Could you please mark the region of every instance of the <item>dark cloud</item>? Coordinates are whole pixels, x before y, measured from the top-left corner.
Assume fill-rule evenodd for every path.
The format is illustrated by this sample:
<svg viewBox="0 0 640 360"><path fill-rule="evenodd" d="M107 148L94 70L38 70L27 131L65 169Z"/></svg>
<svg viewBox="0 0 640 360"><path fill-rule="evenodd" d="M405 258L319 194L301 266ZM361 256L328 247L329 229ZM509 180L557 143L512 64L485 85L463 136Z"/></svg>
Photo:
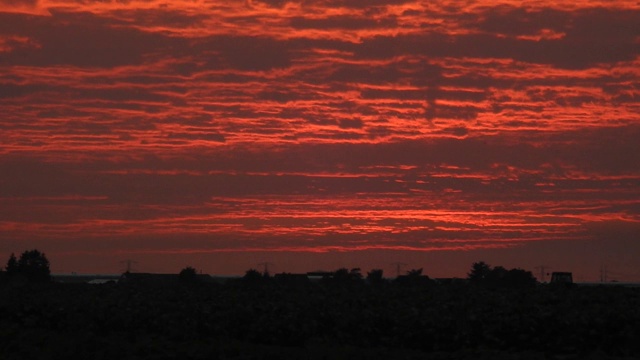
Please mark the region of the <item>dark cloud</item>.
<svg viewBox="0 0 640 360"><path fill-rule="evenodd" d="M0 14L0 21L4 22L0 29L0 34L5 34L28 37L41 46L18 48L3 57L0 64L18 64L36 66L69 65L84 67L112 67L126 65L143 64L150 61L157 61L163 58L172 59L183 57L199 58L205 64L204 68L224 69L231 68L246 70L265 70L288 66L291 59L287 43L264 37L215 36L192 42L186 39L157 33L146 32L136 28L115 25L111 19L85 14L54 13L52 17L36 17L12 14Z"/></svg>
<svg viewBox="0 0 640 360"><path fill-rule="evenodd" d="M468 135L469 131L468 127L462 126L456 126L443 129L442 133L449 134L456 136L461 137Z"/></svg>
<svg viewBox="0 0 640 360"><path fill-rule="evenodd" d="M263 4L269 7L280 8L282 7L289 2L291 1L287 0L251 0L252 4L253 3Z"/></svg>
<svg viewBox="0 0 640 360"><path fill-rule="evenodd" d="M299 94L294 92L275 91L267 90L268 91L263 91L258 94L257 98L261 100L273 101L283 103L299 98Z"/></svg>
<svg viewBox="0 0 640 360"><path fill-rule="evenodd" d="M432 57L454 57L503 58L512 59L534 63L549 64L562 68L579 69L593 66L599 63L613 63L634 59L640 50L640 45L633 39L627 36L620 38L592 38L577 32L560 39L546 39L538 41L503 37L487 34L472 34L455 36L439 34L411 35L400 35L392 37L380 36L365 40L361 46L357 46L354 50L359 58L365 58L382 59L405 55L414 55Z"/></svg>
<svg viewBox="0 0 640 360"><path fill-rule="evenodd" d="M636 40L640 33L640 11L624 9L616 10L601 8L593 8L567 12L551 9L544 9L537 11L529 11L522 8L497 8L488 10L483 21L479 23L479 27L486 31L499 34L518 35L535 35L544 30L552 30L565 35L562 39L551 41L541 41L543 46L539 49L531 44L525 47L549 52L549 56L533 56L532 61L537 62L550 63L569 68L580 68L592 65L596 63L609 63L631 59L638 54L639 47Z"/></svg>
<svg viewBox="0 0 640 360"><path fill-rule="evenodd" d="M640 143L632 139L640 137L640 126L634 125L632 126L615 127L596 129L587 129L571 133L559 133L551 137L551 141L559 141L565 145L559 145L557 158L586 171L604 172L608 174L632 173L640 171L640 163L636 161L632 155L640 153Z"/></svg>
<svg viewBox="0 0 640 360"><path fill-rule="evenodd" d="M13 65L17 64L35 66L70 65L85 67L111 67L123 65L140 64L146 54L161 52L183 42L177 39L155 34L147 33L136 29L110 26L108 19L90 15L75 15L54 13L51 17L39 17L11 14L0 14L0 21L3 25L0 29L0 33L15 35L26 36L41 46L18 49L9 53L0 60L0 64Z"/></svg>
<svg viewBox="0 0 640 360"><path fill-rule="evenodd" d="M206 133L191 132L187 133L170 133L167 137L170 139L194 140L203 140L217 142L225 142L225 138L223 134L213 133Z"/></svg>
<svg viewBox="0 0 640 360"><path fill-rule="evenodd" d="M559 32L563 32L568 29L572 22L573 14L565 11L554 9L543 9L534 11L519 7L505 5L489 8L468 20L467 25L478 28L484 31L492 33L511 35L538 35L540 31L545 29Z"/></svg>
<svg viewBox="0 0 640 360"><path fill-rule="evenodd" d="M201 26L204 20L210 17L203 13L198 14L188 13L184 13L175 8L167 9L147 9L141 10L137 9L129 10L116 10L111 13L111 23L118 23L129 24L144 27L152 27L156 26L170 28L187 28Z"/></svg>
<svg viewBox="0 0 640 360"><path fill-rule="evenodd" d="M364 124L362 120L360 119L340 119L339 124L340 128L349 129L357 129L362 128Z"/></svg>
<svg viewBox="0 0 640 360"><path fill-rule="evenodd" d="M400 5L412 2L412 0L371 0L364 2L357 0L320 0L320 3L322 3L326 6L337 7L356 8L360 8L367 9L372 7Z"/></svg>
<svg viewBox="0 0 640 360"><path fill-rule="evenodd" d="M432 88L428 87L428 88L416 90L394 90L372 89L366 89L361 92L362 97L366 99L390 99L413 100L427 100L431 98L464 101L471 101L478 102L483 100L486 98L486 94L481 91L467 91L443 90L436 87ZM434 83L434 87L440 84Z"/></svg>
<svg viewBox="0 0 640 360"><path fill-rule="evenodd" d="M208 68L216 68L220 69L230 67L245 70L268 70L274 68L279 68L288 67L291 62L290 48L286 42L280 41L267 37L216 36L207 39L198 44L195 48L199 53L201 50L203 55L210 53Z"/></svg>
<svg viewBox="0 0 640 360"><path fill-rule="evenodd" d="M368 65L363 67L362 64L341 64L337 65L331 69L331 73L328 77L324 77L325 80L340 82L349 82L379 84L392 83L399 83L406 82L416 86L432 86L440 84L443 80L442 75L443 70L441 66L429 63L428 60L418 57L409 60L411 61L403 60L394 61L381 65Z"/></svg>
<svg viewBox="0 0 640 360"><path fill-rule="evenodd" d="M441 105L436 103L425 109L425 119L432 120L437 118L442 119L451 119L468 120L472 120L477 119L478 113L482 111L482 108L470 105L464 106Z"/></svg>
<svg viewBox="0 0 640 360"><path fill-rule="evenodd" d="M40 85L41 84L36 85L36 84L25 85L10 83L0 83L0 99L17 98L32 94L33 93L43 91L48 89L51 90L56 90L56 88L52 86Z"/></svg>
<svg viewBox="0 0 640 360"><path fill-rule="evenodd" d="M294 17L290 19L290 26L297 29L339 29L352 30L376 28L388 28L397 26L397 19L393 17L389 17L380 19L362 18L358 18L351 16L341 15L343 16L333 16L325 18L320 18L316 19L301 17Z"/></svg>

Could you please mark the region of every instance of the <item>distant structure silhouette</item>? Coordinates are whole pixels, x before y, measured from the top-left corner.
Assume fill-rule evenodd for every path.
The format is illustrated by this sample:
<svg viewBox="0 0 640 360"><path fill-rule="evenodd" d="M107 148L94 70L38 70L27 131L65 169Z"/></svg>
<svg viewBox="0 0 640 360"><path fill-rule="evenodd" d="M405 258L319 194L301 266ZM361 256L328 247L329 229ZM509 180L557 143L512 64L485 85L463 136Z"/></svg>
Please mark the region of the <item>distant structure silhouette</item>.
<svg viewBox="0 0 640 360"><path fill-rule="evenodd" d="M573 284L573 277L571 272L553 272L552 274L551 283L554 284Z"/></svg>
<svg viewBox="0 0 640 360"><path fill-rule="evenodd" d="M131 273L132 272L135 270L134 267L135 264L139 264L137 263L139 262L129 259L118 262L121 264L124 264L125 266L123 272Z"/></svg>
<svg viewBox="0 0 640 360"><path fill-rule="evenodd" d="M600 270L600 282L603 283L607 282L608 280L608 270L607 265L602 264Z"/></svg>
<svg viewBox="0 0 640 360"><path fill-rule="evenodd" d="M402 267L407 265L406 263L398 262L391 264L396 266L396 278L400 276L402 268Z"/></svg>
<svg viewBox="0 0 640 360"><path fill-rule="evenodd" d="M273 266L276 265L270 262L261 262L263 263L259 263L258 266L262 266L263 268L263 275L269 274L269 265Z"/></svg>

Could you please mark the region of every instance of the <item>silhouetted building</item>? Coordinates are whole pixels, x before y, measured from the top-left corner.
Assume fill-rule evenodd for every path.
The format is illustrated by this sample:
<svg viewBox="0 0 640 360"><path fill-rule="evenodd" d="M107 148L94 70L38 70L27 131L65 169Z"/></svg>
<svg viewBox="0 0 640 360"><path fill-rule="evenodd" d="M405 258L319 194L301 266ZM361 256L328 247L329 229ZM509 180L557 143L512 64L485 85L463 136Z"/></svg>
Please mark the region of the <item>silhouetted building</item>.
<svg viewBox="0 0 640 360"><path fill-rule="evenodd" d="M330 279L334 277L335 273L336 272L326 271L316 271L312 272L307 272L307 276L309 280L314 281L316 281L324 279Z"/></svg>
<svg viewBox="0 0 640 360"><path fill-rule="evenodd" d="M573 284L572 272L553 272L552 275L550 283L553 284Z"/></svg>

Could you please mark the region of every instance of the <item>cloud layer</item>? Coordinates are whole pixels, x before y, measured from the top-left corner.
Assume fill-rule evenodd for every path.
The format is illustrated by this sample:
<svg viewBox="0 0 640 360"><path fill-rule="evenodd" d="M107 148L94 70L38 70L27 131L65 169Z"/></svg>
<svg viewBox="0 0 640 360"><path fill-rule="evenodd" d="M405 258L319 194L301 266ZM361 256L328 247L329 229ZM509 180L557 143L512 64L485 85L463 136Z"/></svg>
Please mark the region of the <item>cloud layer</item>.
<svg viewBox="0 0 640 360"><path fill-rule="evenodd" d="M104 2L56 0L25 1L1 0L0 13L0 251L21 251L23 245L41 246L72 264L81 264L75 254L103 254L327 253L363 251L414 251L419 252L531 248L533 243L563 244L602 239L608 230L611 242L622 241L632 251L628 238L639 235L640 199L640 9L635 1L543 2L524 6L520 2L376 1L176 1L169 4L157 1ZM543 251L532 252L533 261L545 262ZM159 254L151 268L164 271ZM640 268L631 267L623 271L640 276ZM623 224L620 231L600 224Z"/></svg>

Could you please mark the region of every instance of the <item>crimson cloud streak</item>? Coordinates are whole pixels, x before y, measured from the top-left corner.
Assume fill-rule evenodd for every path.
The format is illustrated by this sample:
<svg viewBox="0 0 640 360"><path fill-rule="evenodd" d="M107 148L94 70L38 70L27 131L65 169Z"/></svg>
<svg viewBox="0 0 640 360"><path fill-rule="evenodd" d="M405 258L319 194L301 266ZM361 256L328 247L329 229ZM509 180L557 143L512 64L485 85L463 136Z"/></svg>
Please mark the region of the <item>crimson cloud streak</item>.
<svg viewBox="0 0 640 360"><path fill-rule="evenodd" d="M6 255L36 246L51 257L54 272L116 272L119 259L137 259L140 270L174 272L188 263L211 273L239 273L264 261L276 263L275 271L302 271L343 266L392 269L392 262L404 262L433 276L462 276L473 260L532 269L536 266L574 271L579 279L594 280L603 266L617 280L640 280L640 207L640 7L636 1L473 2L400 0L136 1L0 0L0 251Z"/></svg>

